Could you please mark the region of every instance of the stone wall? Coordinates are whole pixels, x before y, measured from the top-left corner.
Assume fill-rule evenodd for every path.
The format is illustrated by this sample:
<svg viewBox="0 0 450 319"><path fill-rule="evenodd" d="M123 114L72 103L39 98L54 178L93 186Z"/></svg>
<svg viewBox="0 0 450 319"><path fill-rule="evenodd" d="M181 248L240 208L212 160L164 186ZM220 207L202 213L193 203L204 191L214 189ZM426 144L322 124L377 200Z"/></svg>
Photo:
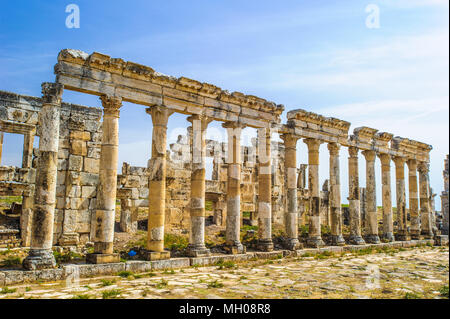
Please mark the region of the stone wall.
<svg viewBox="0 0 450 319"><path fill-rule="evenodd" d="M444 190L441 195L441 203L442 225L442 234L447 235L449 234L449 155L447 155L444 164L443 178L444 180Z"/></svg>
<svg viewBox="0 0 450 319"><path fill-rule="evenodd" d="M63 102L61 106L56 199L54 234L54 244L69 245L90 241L92 211L95 210L95 200L98 178L101 135L101 109L88 107ZM30 239L30 224L32 209L37 160L39 153L37 147L28 154L24 144L24 157L23 166L27 163L26 158L32 156L29 167L0 167L0 195L5 196L23 196L23 206L21 220L21 229L22 244L28 247ZM0 131L21 134L32 134L32 140L40 135L39 112L42 106L42 102L40 98L21 95L8 92L0 91Z"/></svg>

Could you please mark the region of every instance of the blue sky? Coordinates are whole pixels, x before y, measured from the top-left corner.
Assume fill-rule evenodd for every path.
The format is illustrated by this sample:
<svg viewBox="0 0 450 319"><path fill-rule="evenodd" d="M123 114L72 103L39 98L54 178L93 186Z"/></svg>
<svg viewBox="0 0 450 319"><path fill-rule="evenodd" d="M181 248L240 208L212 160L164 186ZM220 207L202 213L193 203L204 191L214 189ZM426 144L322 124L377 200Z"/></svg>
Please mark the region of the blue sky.
<svg viewBox="0 0 450 319"><path fill-rule="evenodd" d="M89 53L96 51L149 66L162 73L177 76L184 76L214 84L230 91L238 91L259 96L286 105L286 111L301 108L350 121L353 127L367 126L432 144L431 181L435 192L439 194L443 188L442 173L444 156L448 154L449 66L448 0L433 0L303 1L299 0L267 1L218 1L128 1L125 6L123 1L3 1L0 16L0 89L39 97L41 82L54 80L53 69L58 52L64 48L80 49ZM151 122L143 107L126 103L121 112L119 162L125 161L144 167L150 154ZM22 143L20 137L6 135L2 165L20 163ZM101 106L97 97L66 91L63 97L65 101L92 106ZM73 3L80 7L80 29L66 29L66 6ZM183 115L173 115L169 123L169 141L173 141L188 125ZM380 28L366 28L368 14L365 9L371 3L380 8ZM341 182L344 202L347 195L347 152L344 148L341 152ZM321 145L321 182L328 177L328 158L326 146ZM225 133L218 123L212 123L208 133L210 137ZM298 163L307 162L306 146L299 142ZM361 156L360 174L363 187L365 165ZM382 190L378 173L378 191ZM435 203L440 209L440 199Z"/></svg>

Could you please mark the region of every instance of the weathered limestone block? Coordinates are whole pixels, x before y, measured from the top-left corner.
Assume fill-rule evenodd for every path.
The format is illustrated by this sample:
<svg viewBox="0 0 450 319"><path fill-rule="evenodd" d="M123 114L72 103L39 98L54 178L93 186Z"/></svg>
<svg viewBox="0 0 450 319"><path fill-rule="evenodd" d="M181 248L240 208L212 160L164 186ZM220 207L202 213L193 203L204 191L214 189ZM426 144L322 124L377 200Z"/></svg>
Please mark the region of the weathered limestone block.
<svg viewBox="0 0 450 319"><path fill-rule="evenodd" d="M350 236L349 243L356 245L364 245L365 243L361 235L361 224L360 201L359 179L358 166L358 148L354 147L349 147L348 150L349 156L348 160L349 170L349 198L348 196L349 203L350 225Z"/></svg>

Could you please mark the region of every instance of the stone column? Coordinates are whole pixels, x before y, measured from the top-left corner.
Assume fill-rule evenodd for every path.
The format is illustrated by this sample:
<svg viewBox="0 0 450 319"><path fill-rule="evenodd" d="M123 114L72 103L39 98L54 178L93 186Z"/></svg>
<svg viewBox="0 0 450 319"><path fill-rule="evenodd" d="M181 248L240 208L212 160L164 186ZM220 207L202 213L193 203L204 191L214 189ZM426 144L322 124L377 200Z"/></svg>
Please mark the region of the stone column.
<svg viewBox="0 0 450 319"><path fill-rule="evenodd" d="M149 199L148 222L147 249L144 253L144 259L151 260L166 259L170 258L170 252L164 250L164 227L165 217L166 195L166 159L167 137L167 125L169 116L174 112L162 106L152 106L145 111L151 115L153 127L152 136L152 145L151 158L147 167L150 169L149 182Z"/></svg>
<svg viewBox="0 0 450 319"><path fill-rule="evenodd" d="M258 240L257 249L264 251L273 251L272 232L272 215L271 206L272 178L271 155L271 133L270 128L258 128L258 149L259 169L258 180L259 184L258 209Z"/></svg>
<svg viewBox="0 0 450 319"><path fill-rule="evenodd" d="M397 212L398 230L396 238L399 240L404 241L409 240L409 237L407 229L407 219L406 202L405 198L406 196L405 191L404 168L405 163L407 159L400 157L394 157L394 161L396 168L396 186L397 208Z"/></svg>
<svg viewBox="0 0 450 319"><path fill-rule="evenodd" d="M117 183L118 146L119 140L119 110L122 105L122 101L121 97L104 95L100 97L103 107L102 140L100 160L99 183L97 193L93 242L94 240L94 253L86 255L86 260L90 263L106 263L119 262L120 258L118 254L113 253L113 248Z"/></svg>
<svg viewBox="0 0 450 319"><path fill-rule="evenodd" d="M32 164L33 142L34 144L34 130L24 134L23 156L22 159L22 168L31 168Z"/></svg>
<svg viewBox="0 0 450 319"><path fill-rule="evenodd" d="M39 144L40 155L38 159L37 175L36 177L33 214L32 219L32 229L30 249L29 253L23 262L24 268L30 270L49 268L55 267L56 263L52 251L53 237L54 215L56 200L56 188L59 136L60 118L61 98L63 91L63 85L55 83L42 83L42 108L40 112L40 121L41 134Z"/></svg>
<svg viewBox="0 0 450 319"><path fill-rule="evenodd" d="M241 216L240 207L241 193L240 189L241 185L241 167L242 163L241 158L241 150L240 143L241 133L244 126L236 122L223 123L223 127L226 128L228 137L228 151L227 162L228 166L227 183L227 207L226 230L226 249L233 254L245 253L246 249L240 242L240 226Z"/></svg>
<svg viewBox="0 0 450 319"><path fill-rule="evenodd" d="M419 172L419 180L420 204L421 226L421 234L427 239L433 238L433 235L431 209L429 201L429 164L425 162L419 162L418 168Z"/></svg>
<svg viewBox="0 0 450 319"><path fill-rule="evenodd" d="M189 256L194 257L205 256L209 256L210 252L205 245L205 192L206 146L206 138L205 140L207 126L213 120L203 115L193 115L188 118L188 121L192 123L192 162L191 185L190 217L191 221L191 227L189 244L187 251Z"/></svg>
<svg viewBox="0 0 450 319"><path fill-rule="evenodd" d="M393 229L393 214L392 209L391 186L391 172L390 170L391 156L387 154L378 154L382 165L381 167L382 171L382 193L383 227L383 233L382 238L390 242L396 241L395 240Z"/></svg>
<svg viewBox="0 0 450 319"><path fill-rule="evenodd" d="M411 222L410 231L411 239L415 240L420 239L420 231L421 225L420 227L419 204L418 194L417 175L417 164L416 160L411 159L407 161L409 175L408 173L409 179L409 204L410 224Z"/></svg>
<svg viewBox="0 0 450 319"><path fill-rule="evenodd" d="M0 164L1 166L2 156L3 143L4 137L4 132L0 132Z"/></svg>
<svg viewBox="0 0 450 319"><path fill-rule="evenodd" d="M321 237L320 205L319 173L319 148L322 141L312 138L304 139L304 143L308 145L308 185L310 198L309 201L309 209L310 213L309 220L309 227L307 243L308 246L316 248L325 245Z"/></svg>
<svg viewBox="0 0 450 319"><path fill-rule="evenodd" d="M297 199L298 195L297 182L296 154L297 152L296 145L299 138L292 134L284 134L280 137L283 139L285 147L285 173L287 193L287 210L285 214L285 228L287 240L285 244L287 249L292 250L297 250L300 246L298 238L298 210Z"/></svg>
<svg viewBox="0 0 450 319"><path fill-rule="evenodd" d="M329 167L330 175L330 193L331 221L331 235L332 245L345 245L345 241L342 234L342 222L341 199L340 176L340 166L339 155L340 145L336 143L329 143L328 148L330 155L330 162L329 160L330 168Z"/></svg>
<svg viewBox="0 0 450 319"><path fill-rule="evenodd" d="M360 201L359 179L358 156L358 151L359 151L357 147L348 147L349 156L348 160L349 170L349 198L348 196L349 204L350 234L349 243L357 245L364 245L365 243L361 235L361 224Z"/></svg>
<svg viewBox="0 0 450 319"><path fill-rule="evenodd" d="M380 243L380 239L378 235L377 203L376 202L376 186L375 165L376 153L377 152L373 151L366 150L362 152L366 160L366 181L367 203L367 214L366 218L367 222L366 225L367 227L366 242L374 244Z"/></svg>

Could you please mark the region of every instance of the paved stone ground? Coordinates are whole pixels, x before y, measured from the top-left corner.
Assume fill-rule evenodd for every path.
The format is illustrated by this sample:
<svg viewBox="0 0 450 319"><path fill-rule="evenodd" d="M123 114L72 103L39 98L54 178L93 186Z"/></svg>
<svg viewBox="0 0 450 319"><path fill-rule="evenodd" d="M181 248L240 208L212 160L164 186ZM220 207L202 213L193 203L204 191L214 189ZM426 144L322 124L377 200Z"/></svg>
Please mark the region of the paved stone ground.
<svg viewBox="0 0 450 319"><path fill-rule="evenodd" d="M173 298L390 298L443 298L441 291L444 285L448 287L449 273L449 247L422 247L407 249L391 249L381 253L358 252L335 255L324 254L314 257L304 256L296 258L265 260L257 260L236 264L226 262L215 266L181 269L142 274L122 274L125 278L118 276L99 277L80 280L78 286L68 286L66 282L36 283L4 288L0 292L0 299L9 298Z"/></svg>

